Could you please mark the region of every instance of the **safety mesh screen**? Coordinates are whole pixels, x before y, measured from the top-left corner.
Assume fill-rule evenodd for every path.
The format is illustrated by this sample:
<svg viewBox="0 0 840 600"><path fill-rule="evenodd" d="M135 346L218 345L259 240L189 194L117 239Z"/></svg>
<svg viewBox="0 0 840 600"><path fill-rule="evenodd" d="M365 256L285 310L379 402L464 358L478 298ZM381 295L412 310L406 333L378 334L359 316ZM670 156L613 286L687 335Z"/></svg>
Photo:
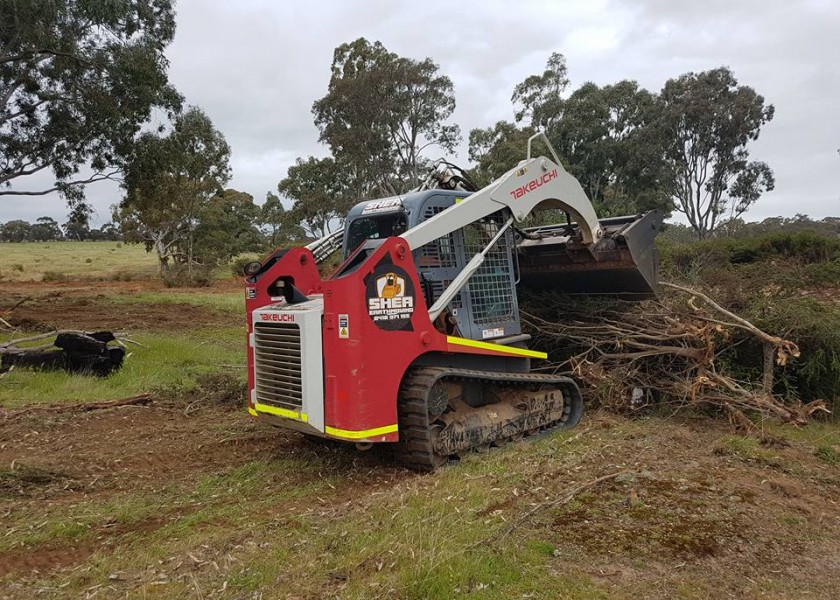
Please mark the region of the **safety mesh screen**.
<svg viewBox="0 0 840 600"><path fill-rule="evenodd" d="M511 279L511 264L509 254L512 240L509 229L486 254L484 262L470 279L468 286L473 319L476 324L493 324L513 318L514 306L513 287ZM464 228L465 251L468 259L483 250L505 222L503 213L497 212Z"/></svg>
<svg viewBox="0 0 840 600"><path fill-rule="evenodd" d="M418 266L421 268L452 268L457 266L457 260L454 237L454 233L450 233L424 245L420 249L418 257ZM424 213L424 221L443 211L446 207L438 206L428 206Z"/></svg>
<svg viewBox="0 0 840 600"><path fill-rule="evenodd" d="M443 280L430 282L431 292L433 301L437 301L443 292L453 281L445 279ZM459 291L449 304L448 307L453 310L457 310L463 307L461 294Z"/></svg>

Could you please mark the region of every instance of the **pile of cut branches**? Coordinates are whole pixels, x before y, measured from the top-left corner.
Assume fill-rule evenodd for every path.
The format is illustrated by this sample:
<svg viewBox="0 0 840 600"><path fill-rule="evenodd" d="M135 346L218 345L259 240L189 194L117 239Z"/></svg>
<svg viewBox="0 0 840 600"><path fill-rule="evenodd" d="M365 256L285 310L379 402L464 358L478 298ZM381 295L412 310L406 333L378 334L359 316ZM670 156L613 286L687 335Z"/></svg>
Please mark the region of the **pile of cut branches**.
<svg viewBox="0 0 840 600"><path fill-rule="evenodd" d="M725 309L705 294L685 287L665 283L665 292L659 299L639 303L608 299L570 297L552 293L523 293L519 298L524 329L534 337L535 346L548 350L551 364L543 368L552 372L569 372L589 390L589 396L605 407L620 412L636 411L648 405L669 403L675 406L713 406L722 408L737 418L743 410L752 410L793 423L802 424L814 411L827 410L822 400L804 405L772 395L773 369L800 355L797 343L764 332L749 322ZM740 381L720 368L718 357L731 344L736 331L745 332L762 341L764 373L760 381Z"/></svg>

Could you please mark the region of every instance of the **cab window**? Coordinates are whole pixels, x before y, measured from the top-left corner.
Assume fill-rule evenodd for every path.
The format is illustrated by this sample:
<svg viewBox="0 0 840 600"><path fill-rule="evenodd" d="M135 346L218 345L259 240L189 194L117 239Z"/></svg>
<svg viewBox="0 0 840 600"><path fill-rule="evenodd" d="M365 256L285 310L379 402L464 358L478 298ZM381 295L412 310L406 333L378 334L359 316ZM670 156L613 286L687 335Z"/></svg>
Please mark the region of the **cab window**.
<svg viewBox="0 0 840 600"><path fill-rule="evenodd" d="M401 235L407 230L407 214L401 211L384 214L361 217L351 222L348 229L347 245L345 249L345 258L365 240L380 239Z"/></svg>

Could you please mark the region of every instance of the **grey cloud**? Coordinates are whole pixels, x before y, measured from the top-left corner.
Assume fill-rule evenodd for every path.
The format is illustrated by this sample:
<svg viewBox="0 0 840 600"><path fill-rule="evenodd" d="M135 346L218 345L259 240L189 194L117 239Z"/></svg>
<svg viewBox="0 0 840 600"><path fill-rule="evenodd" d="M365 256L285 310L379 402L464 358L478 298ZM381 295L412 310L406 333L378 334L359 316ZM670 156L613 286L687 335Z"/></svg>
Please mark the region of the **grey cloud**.
<svg viewBox="0 0 840 600"><path fill-rule="evenodd" d="M298 156L326 154L312 120L311 103L325 93L334 47L361 36L381 41L392 51L415 58L431 57L454 82L458 104L454 117L465 135L474 127L485 127L513 115L510 98L514 85L530 74L542 71L549 54L557 50L566 54L573 88L589 80L603 85L627 78L657 92L670 77L727 64L743 84L751 85L777 107L776 115L753 148L753 158L767 161L777 172L777 190L763 197L749 215L754 218L803 212L816 216L840 215L840 118L836 107L840 93L840 37L840 5L831 1L784 2L713 0L704 2L664 0L487 1L458 2L431 0L420 3L326 0L316 3L272 1L181 0L178 5L178 34L169 51L171 79L191 103L203 107L226 136L233 150L233 187L249 192L260 202ZM35 200L0 200L0 221L49 214L63 220L66 211L58 197ZM103 222L110 213L108 206L120 199L117 186L102 183L87 190ZM462 146L456 159L466 163L466 149Z"/></svg>

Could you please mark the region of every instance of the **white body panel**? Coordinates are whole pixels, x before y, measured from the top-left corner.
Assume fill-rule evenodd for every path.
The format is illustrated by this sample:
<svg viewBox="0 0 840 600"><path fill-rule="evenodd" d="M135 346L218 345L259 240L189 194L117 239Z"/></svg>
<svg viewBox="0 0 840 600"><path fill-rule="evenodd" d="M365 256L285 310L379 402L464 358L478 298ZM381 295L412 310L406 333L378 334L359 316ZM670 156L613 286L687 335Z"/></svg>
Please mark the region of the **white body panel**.
<svg viewBox="0 0 840 600"><path fill-rule="evenodd" d="M309 301L291 305L283 303L274 304L254 311L252 315L254 332L249 342L254 350L254 364L255 388L252 392L252 400L258 413L263 413L294 420L306 425L318 432L324 433L324 388L322 334L323 298L315 295Z"/></svg>

